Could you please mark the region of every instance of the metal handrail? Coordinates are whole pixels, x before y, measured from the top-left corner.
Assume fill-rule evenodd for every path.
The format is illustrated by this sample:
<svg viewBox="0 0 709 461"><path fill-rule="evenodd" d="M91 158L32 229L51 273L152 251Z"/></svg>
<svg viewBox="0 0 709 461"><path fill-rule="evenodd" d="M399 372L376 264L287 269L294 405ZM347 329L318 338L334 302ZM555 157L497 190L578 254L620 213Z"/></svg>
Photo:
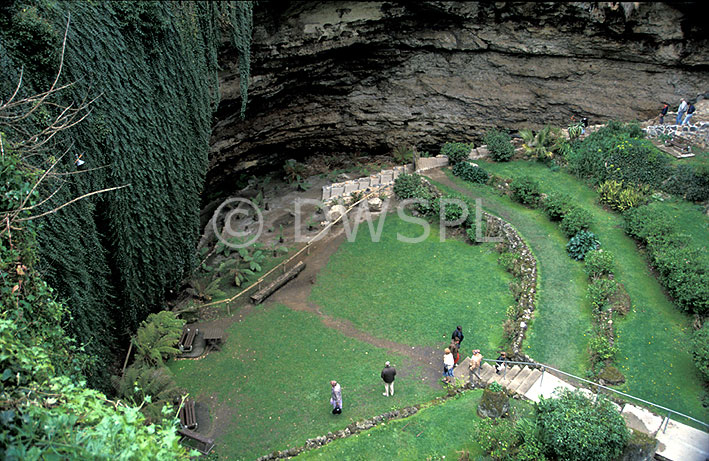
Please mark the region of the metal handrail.
<svg viewBox="0 0 709 461"><path fill-rule="evenodd" d="M687 415L660 405L602 385L594 382L574 375L544 364L533 362L531 362L504 360L505 363L514 364L530 365L542 368L542 373L548 369L562 374L592 385L598 388L601 388L641 402L663 410L669 412L664 423L663 433L666 428L669 421L669 414L671 413L680 416L709 428L709 424ZM497 362L497 359L483 359L484 361L491 362Z"/></svg>

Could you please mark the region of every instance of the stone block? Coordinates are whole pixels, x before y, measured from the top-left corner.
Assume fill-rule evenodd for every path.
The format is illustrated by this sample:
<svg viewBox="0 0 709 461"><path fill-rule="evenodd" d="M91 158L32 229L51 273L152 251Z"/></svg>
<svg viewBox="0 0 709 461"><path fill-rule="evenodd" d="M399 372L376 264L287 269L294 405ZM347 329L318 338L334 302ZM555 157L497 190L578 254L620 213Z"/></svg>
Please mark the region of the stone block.
<svg viewBox="0 0 709 461"><path fill-rule="evenodd" d="M370 180L367 176L367 178L361 178L357 180L358 184L358 188L361 190L369 188L371 184L370 185Z"/></svg>
<svg viewBox="0 0 709 461"><path fill-rule="evenodd" d="M659 429L664 419L646 409L629 404L627 404L623 407L622 414L628 427L649 435L654 435Z"/></svg>
<svg viewBox="0 0 709 461"><path fill-rule="evenodd" d="M332 195L331 194L331 186L323 186L322 189L322 201L325 201L330 199Z"/></svg>
<svg viewBox="0 0 709 461"><path fill-rule="evenodd" d="M349 194L358 190L358 183L353 181L347 181L349 182L345 183L344 192L345 194Z"/></svg>
<svg viewBox="0 0 709 461"><path fill-rule="evenodd" d="M370 183L370 187L378 187L381 183L379 175L373 175L372 177L371 175L369 179Z"/></svg>
<svg viewBox="0 0 709 461"><path fill-rule="evenodd" d="M331 188L331 193L330 198L338 197L344 194L344 187L340 185L336 186L334 184Z"/></svg>
<svg viewBox="0 0 709 461"><path fill-rule="evenodd" d="M392 183L394 179L393 176L393 172L389 171L383 171L380 176L381 178L381 184L386 185Z"/></svg>

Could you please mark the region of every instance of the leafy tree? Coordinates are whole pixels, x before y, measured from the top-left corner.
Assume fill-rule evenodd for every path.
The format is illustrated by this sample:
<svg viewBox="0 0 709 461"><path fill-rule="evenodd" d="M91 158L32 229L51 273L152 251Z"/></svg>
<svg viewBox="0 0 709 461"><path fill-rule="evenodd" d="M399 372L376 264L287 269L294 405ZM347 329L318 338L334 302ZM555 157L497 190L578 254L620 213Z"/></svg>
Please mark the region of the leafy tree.
<svg viewBox="0 0 709 461"><path fill-rule="evenodd" d="M629 432L622 417L609 400L599 395L595 403L579 391L571 391L567 389L559 389L554 399L542 399L537 406L537 420L540 431L540 438L548 456L569 461L605 461L619 458L630 436Z"/></svg>

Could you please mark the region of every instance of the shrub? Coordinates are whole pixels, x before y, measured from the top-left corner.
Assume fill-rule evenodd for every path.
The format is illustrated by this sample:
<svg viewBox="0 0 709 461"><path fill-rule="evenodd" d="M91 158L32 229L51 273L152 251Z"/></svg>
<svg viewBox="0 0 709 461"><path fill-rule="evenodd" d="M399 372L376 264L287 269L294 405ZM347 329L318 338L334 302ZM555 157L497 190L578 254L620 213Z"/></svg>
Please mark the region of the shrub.
<svg viewBox="0 0 709 461"><path fill-rule="evenodd" d="M589 342L589 351L591 355L595 360L595 361L604 362L611 359L616 355L618 351L617 347L611 345L608 339L602 335L593 335Z"/></svg>
<svg viewBox="0 0 709 461"><path fill-rule="evenodd" d="M589 297L593 305L596 309L600 310L609 303L610 298L615 294L618 289L618 285L615 280L606 278L600 278L591 282L588 287L588 291Z"/></svg>
<svg viewBox="0 0 709 461"><path fill-rule="evenodd" d="M417 174L402 174L395 179L394 186L394 192L400 200L418 197L425 186L423 185L421 176Z"/></svg>
<svg viewBox="0 0 709 461"><path fill-rule="evenodd" d="M592 250L587 252L585 256L585 261L584 268L587 275L591 278L596 278L613 273L614 257L613 253L599 249L597 250Z"/></svg>
<svg viewBox="0 0 709 461"><path fill-rule="evenodd" d="M450 165L455 165L460 162L462 162L467 159L469 155L472 148L471 144L457 142L455 143L445 143L440 151L441 155L445 155L448 157Z"/></svg>
<svg viewBox="0 0 709 461"><path fill-rule="evenodd" d="M694 359L695 357L695 362L699 370L705 381L709 382L709 323L705 322L701 329L694 331L692 341Z"/></svg>
<svg viewBox="0 0 709 461"><path fill-rule="evenodd" d="M566 211L570 208L572 201L571 197L562 193L552 192L543 200L541 205L550 220L557 221L562 219Z"/></svg>
<svg viewBox="0 0 709 461"><path fill-rule="evenodd" d="M695 201L699 202L709 200L709 166L703 165L688 165L679 165L674 171L667 182L663 186L663 190L681 197L689 201Z"/></svg>
<svg viewBox="0 0 709 461"><path fill-rule="evenodd" d="M484 169L465 161L462 161L455 164L452 169L453 174L469 182L485 184L489 179L489 173Z"/></svg>
<svg viewBox="0 0 709 461"><path fill-rule="evenodd" d="M394 148L392 155L395 161L400 164L406 164L411 162L413 158L413 154L414 152L412 148L404 146L398 146Z"/></svg>
<svg viewBox="0 0 709 461"><path fill-rule="evenodd" d="M638 240L646 244L652 241L656 242L664 239L675 232L672 223L673 222L671 214L665 209L659 208L657 204L651 204L628 210L624 215L626 222L625 227L626 233Z"/></svg>
<svg viewBox="0 0 709 461"><path fill-rule="evenodd" d="M486 388L492 392L500 392L504 391L504 388L497 382L492 381Z"/></svg>
<svg viewBox="0 0 709 461"><path fill-rule="evenodd" d="M588 229L592 223L592 218L589 212L577 206L571 206L565 213L560 225L561 229L567 237L572 237L582 230Z"/></svg>
<svg viewBox="0 0 709 461"><path fill-rule="evenodd" d="M514 424L508 420L502 420L498 418L488 418L481 421L476 424L476 437L482 449L494 460L502 460L513 459L514 449L519 440Z"/></svg>
<svg viewBox="0 0 709 461"><path fill-rule="evenodd" d="M540 431L540 441L544 446L545 452L557 459L568 461L605 461L619 458L630 435L623 419L609 400L599 395L595 403L588 399L579 391L571 391L564 389L558 392L558 398L542 399L537 406L537 420Z"/></svg>
<svg viewBox="0 0 709 461"><path fill-rule="evenodd" d="M508 133L496 129L494 129L487 132L484 137L484 141L490 153L492 159L498 162L507 161L511 158L514 153L514 147L511 142L511 139Z"/></svg>
<svg viewBox="0 0 709 461"><path fill-rule="evenodd" d="M623 186L623 181L607 180L599 185L598 190L600 197L600 201L615 210L622 212L641 205L644 203L646 194L649 190L648 186L640 187L637 186L625 188Z"/></svg>
<svg viewBox="0 0 709 461"><path fill-rule="evenodd" d="M526 205L532 206L536 205L541 195L539 183L536 181L528 177L521 177L513 180L511 184L511 189L513 194L513 198L519 202Z"/></svg>
<svg viewBox="0 0 709 461"><path fill-rule="evenodd" d="M177 386L173 376L167 367L162 366L155 368L132 365L125 370L125 374L114 382L118 396L135 406L141 406L141 410L149 423L157 423L163 420L162 410L164 405L172 405L182 392Z"/></svg>
<svg viewBox="0 0 709 461"><path fill-rule="evenodd" d="M592 232L584 230L580 230L577 234L572 237L567 244L567 250L571 257L576 260L583 260L588 251L595 250L600 246L600 243L596 236Z"/></svg>

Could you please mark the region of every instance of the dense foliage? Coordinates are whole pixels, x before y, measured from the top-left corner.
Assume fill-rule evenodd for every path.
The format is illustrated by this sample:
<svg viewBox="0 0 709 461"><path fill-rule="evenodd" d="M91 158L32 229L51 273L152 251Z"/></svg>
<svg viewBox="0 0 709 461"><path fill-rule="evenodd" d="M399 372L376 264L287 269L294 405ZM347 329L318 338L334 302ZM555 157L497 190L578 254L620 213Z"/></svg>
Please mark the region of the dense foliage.
<svg viewBox="0 0 709 461"><path fill-rule="evenodd" d="M660 280L680 308L689 313L696 313L702 315L709 313L709 254L706 247L693 246L686 236L681 235L672 225L672 215L664 209L662 203L652 203L628 211L625 215L627 223L626 232L646 245L651 262L657 270Z"/></svg>
<svg viewBox="0 0 709 461"><path fill-rule="evenodd" d="M706 321L704 325L693 333L693 340L692 349L697 366L705 381L709 382L709 325Z"/></svg>
<svg viewBox="0 0 709 461"><path fill-rule="evenodd" d="M592 224L592 217L590 213L584 209L573 204L564 214L560 226L562 231L566 236L571 237L583 230L587 230Z"/></svg>
<svg viewBox="0 0 709 461"><path fill-rule="evenodd" d="M507 161L514 155L514 147L511 141L511 138L507 132L493 129L484 134L484 141L492 159L499 162Z"/></svg>
<svg viewBox="0 0 709 461"><path fill-rule="evenodd" d="M38 260L35 221L14 221L12 226L0 228L0 370L0 458L8 460L41 459L187 459L187 452L180 446L175 427L175 414L163 415L157 424L147 424L138 407L108 400L104 394L86 387L80 372L87 357L74 343L62 327L69 313L64 305L58 302L53 291L43 280L37 268ZM30 192L40 172L27 169L8 145L4 145L0 159L0 210L16 210L29 194L30 200L24 204L30 208L40 201L39 195ZM17 220L31 215L29 210L18 213Z"/></svg>
<svg viewBox="0 0 709 461"><path fill-rule="evenodd" d="M623 419L609 400L599 395L595 403L579 391L572 392L565 389L559 392L558 398L548 399L542 398L537 407L537 421L540 431L540 437L547 455L569 461L605 461L619 458L630 436Z"/></svg>
<svg viewBox="0 0 709 461"><path fill-rule="evenodd" d="M641 205L645 202L645 196L648 191L647 186L638 186L624 187L624 181L608 180L600 184L598 188L599 198L600 202L605 204L615 210L622 212Z"/></svg>
<svg viewBox="0 0 709 461"><path fill-rule="evenodd" d="M221 40L221 24L229 26L239 51L242 90L248 83L248 47L251 30L251 2L200 3L142 2L67 2L15 0L0 7L0 73L9 78L0 80L1 100L11 94L19 78L19 69L24 65L23 92L29 94L45 91L57 72L62 33L70 13L71 17L60 84L75 82L57 103L69 103L98 97L91 106L92 113L68 135L56 135L57 148L73 146L57 168L60 172L74 173L74 157L82 153L86 172L69 176L59 191L42 206L48 210L73 198L98 189L124 185L129 187L76 203L44 218L39 236L42 273L70 308L68 330L95 360L84 363L86 376L93 385L108 389L109 364L118 340L136 329L142 318L159 309L164 296L190 272L194 264L194 249L198 236L200 196L206 171L212 115L218 100L217 53ZM42 108L22 123L41 124L51 113L51 109Z"/></svg>
<svg viewBox="0 0 709 461"><path fill-rule="evenodd" d="M462 161L455 164L452 169L453 174L469 182L485 184L489 179L489 173L482 168L465 161Z"/></svg>
<svg viewBox="0 0 709 461"><path fill-rule="evenodd" d="M523 204L534 207L539 201L541 195L540 184L535 180L526 176L524 177L515 178L510 185L513 198L517 201Z"/></svg>
<svg viewBox="0 0 709 461"><path fill-rule="evenodd" d="M584 269L589 278L593 279L613 273L614 261L614 255L609 251L605 251L601 249L588 251L585 256Z"/></svg>
<svg viewBox="0 0 709 461"><path fill-rule="evenodd" d="M696 165L685 164L677 166L673 173L664 185L662 186L663 190L676 195L690 201L704 201L709 200L709 166L705 165Z"/></svg>
<svg viewBox="0 0 709 461"><path fill-rule="evenodd" d="M572 205L572 198L564 193L552 192L544 199L541 206L551 221L557 221L561 220Z"/></svg>
<svg viewBox="0 0 709 461"><path fill-rule="evenodd" d="M567 244L567 251L572 258L576 260L583 260L587 252L598 249L600 245L600 243L595 234L586 230L580 230L571 238Z"/></svg>
<svg viewBox="0 0 709 461"><path fill-rule="evenodd" d="M451 165L455 165L466 160L468 157L472 148L472 145L464 143L445 143L442 147L440 151L441 155L447 156Z"/></svg>

